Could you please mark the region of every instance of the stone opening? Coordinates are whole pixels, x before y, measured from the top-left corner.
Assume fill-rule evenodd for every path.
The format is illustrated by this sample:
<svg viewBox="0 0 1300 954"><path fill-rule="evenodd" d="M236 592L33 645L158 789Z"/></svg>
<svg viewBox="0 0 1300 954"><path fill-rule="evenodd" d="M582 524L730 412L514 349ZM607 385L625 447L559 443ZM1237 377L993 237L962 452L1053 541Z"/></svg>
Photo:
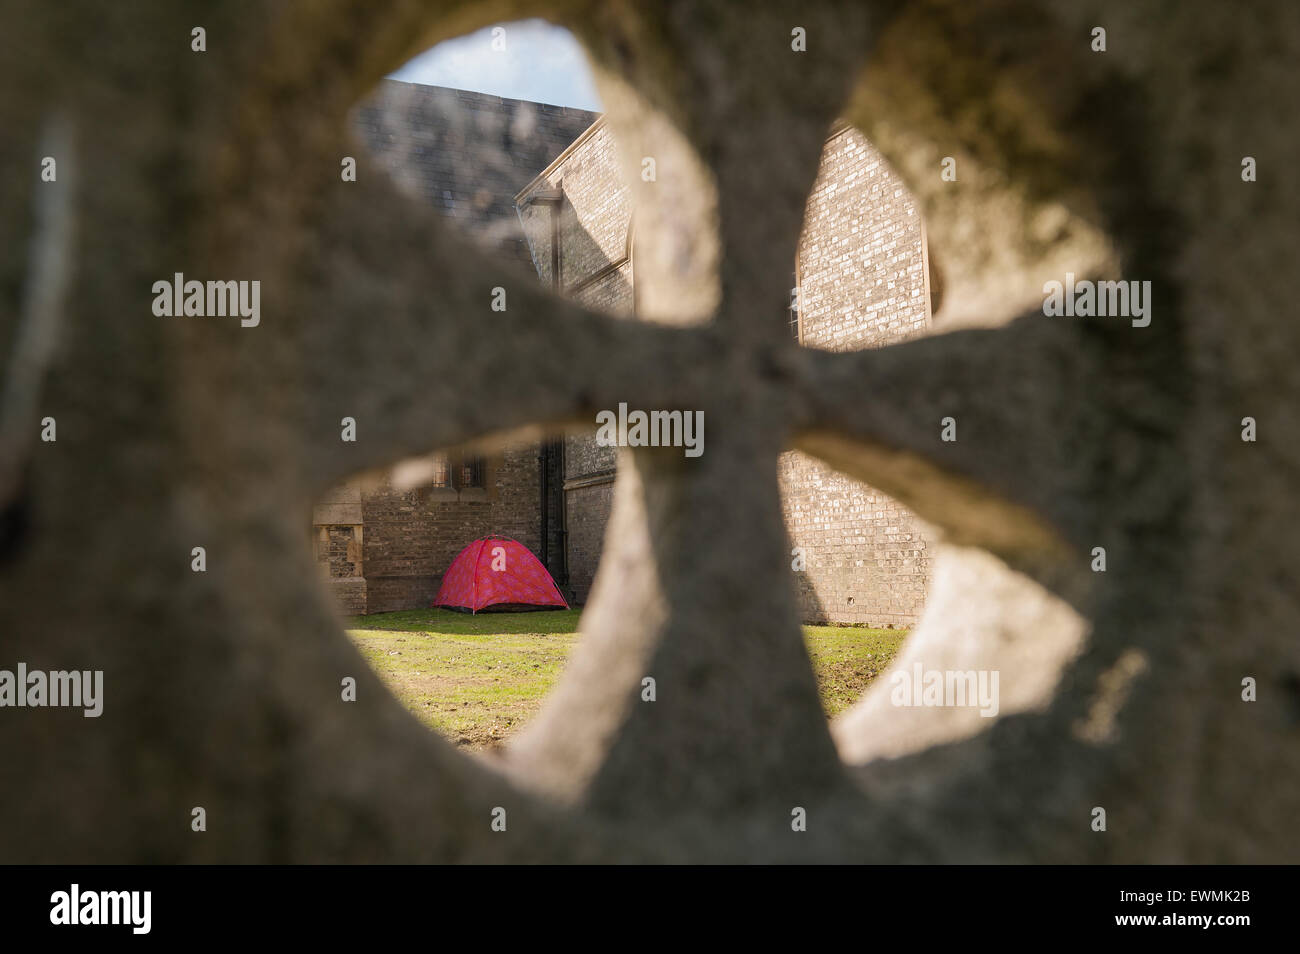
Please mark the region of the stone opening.
<svg viewBox="0 0 1300 954"><path fill-rule="evenodd" d="M616 318L675 324L706 319L717 289L683 312L678 291L704 281L716 266L716 193L689 142L658 118L654 155L630 160L603 112L539 101L561 85L522 74L519 46L578 42L567 32L538 20L495 25L443 43L393 73L351 113L351 129L375 164L409 197L478 247L505 275L523 269L549 292ZM471 447L433 452L357 476L326 493L313 512L317 562L344 613L355 618L389 614L366 639L401 623L444 636L489 631L490 621L466 629L458 620L414 618L411 613L429 609L446 570L462 546L481 536L503 533L536 553L575 609L589 600L609 527L618 470L616 448L599 444L594 426L569 425L562 434L508 440L481 454ZM931 530L895 499L792 449L778 463L799 619L814 628L809 645L833 716L884 671L922 611L929 583ZM881 347L929 333L931 270L919 209L896 174L855 127L838 120L827 132L816 183L809 195L790 288L792 335L803 347L842 352ZM371 661L418 706L437 707L436 690L401 684L398 662L371 653ZM483 81L483 63L493 64L492 91L508 87L515 97L426 83ZM658 250L638 277L635 258L638 218ZM590 72L570 56L574 90L592 85ZM452 733L456 742L480 744L485 735ZM857 647L853 628L836 634L825 627L862 628Z"/></svg>
<svg viewBox="0 0 1300 954"><path fill-rule="evenodd" d="M0 588L14 660L104 671L111 682L103 720L11 710L0 734L25 783L2 790L5 857L33 861L803 861L1294 861L1294 693L1294 595L1276 571L1293 563L1295 422L1271 411L1295 396L1293 322L1285 276L1297 201L1283 169L1293 123L1278 122L1275 89L1296 57L1295 8L1278 6L1249 19L1211 2L1172 5L1157 22L1115 4L803 3L799 12L809 51L793 52L784 12L734 4L388 5L386 17L356 2L210 4L206 53L190 48L191 12L162 3L34 5L7 24L2 89L13 145L1 157L6 214L1 319L8 342L65 307L72 327L18 395L58 419L58 441L24 447L23 535L6 537ZM620 545L605 557L581 662L510 779L463 758L407 718L338 632L304 544L303 502L354 472L532 423L576 422L631 390L644 402L700 401L725 420L696 471L636 453L615 505ZM346 107L414 44L478 26L485 17L545 10L578 28L604 72L642 98L636 123L670 116L708 162L721 229L715 276L680 295L682 325L716 310L715 328L610 321L516 285L529 314L491 317L481 292L501 275L374 175L339 184ZM1008 635L1027 645L1070 629L981 583L980 548L1089 620L1092 633L1044 711L999 721L985 737L869 764L848 786L797 645L775 468L778 419L800 449L893 495L947 533L926 614L949 641L984 591ZM789 349L788 276L819 146L834 111L843 111L898 168L922 204L945 271L936 335L869 352ZM1152 281L1160 308L1148 329L1042 320L1042 282L1069 271ZM264 280L263 319L256 329L150 316L145 288L183 264L187 273ZM530 372L511 393L466 395L501 361L527 361ZM663 246L638 224L636 269L702 260ZM32 231L75 266L66 282L31 263ZM201 804L221 836L196 835L185 822ZM33 173L50 150L60 151L58 187ZM99 45L65 26L77 10L95 21ZM1089 49L1088 29L1105 22L1115 50ZM955 416L959 442L939 445L934 422ZM70 210L76 230L47 229L51 206ZM342 416L356 417L363 440L339 443ZM495 807L509 810L509 837L488 828ZM658 704L638 701L648 672L661 688ZM1109 569L1093 574L1086 554L1105 546ZM791 832L791 806L807 808L807 831ZM752 606L711 597L757 589ZM1089 826L1096 806L1106 807L1110 833Z"/></svg>

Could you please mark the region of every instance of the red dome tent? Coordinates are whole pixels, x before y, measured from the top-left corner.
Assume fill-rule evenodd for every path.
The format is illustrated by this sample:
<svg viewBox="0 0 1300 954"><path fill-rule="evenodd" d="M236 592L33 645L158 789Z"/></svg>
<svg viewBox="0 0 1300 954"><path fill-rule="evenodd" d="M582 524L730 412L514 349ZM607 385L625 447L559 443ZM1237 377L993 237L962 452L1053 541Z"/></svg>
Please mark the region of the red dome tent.
<svg viewBox="0 0 1300 954"><path fill-rule="evenodd" d="M533 553L516 541L502 537L489 537L472 542L460 552L444 576L433 606L478 612L488 607L529 609L542 607L569 608L549 573Z"/></svg>

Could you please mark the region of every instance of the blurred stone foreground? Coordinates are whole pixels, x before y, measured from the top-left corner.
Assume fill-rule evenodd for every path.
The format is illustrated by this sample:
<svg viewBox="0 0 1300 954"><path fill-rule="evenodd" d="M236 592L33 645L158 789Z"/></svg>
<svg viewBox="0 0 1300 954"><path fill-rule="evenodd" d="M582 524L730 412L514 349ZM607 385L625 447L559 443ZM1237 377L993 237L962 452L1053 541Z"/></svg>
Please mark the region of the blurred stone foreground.
<svg viewBox="0 0 1300 954"><path fill-rule="evenodd" d="M1297 209L1294 66L1300 56L1300 8L1184 2L1153 18L1115 2L806 2L792 15L760 2L212 3L200 23L174 3L0 3L0 337L5 378L0 423L0 668L104 670L104 710L0 708L0 857L8 861L506 861L511 860L1296 861L1300 703L1296 554L1300 327L1291 290ZM703 458L640 450L627 455L580 652L543 714L500 765L466 759L405 714L348 644L316 578L304 530L311 498L343 477L427 450L583 421L618 403L704 409L711 436ZM441 39L536 14L570 27L588 44L640 207L658 200L637 174L643 155L681 155L671 205L639 228L659 300L683 303L659 324L618 322L548 297L533 277L485 263L372 171L345 134L347 112L385 72ZM928 669L999 669L1003 694L1036 703L981 727L947 725L953 711L897 709L870 696L828 732L797 627L774 463L793 446L891 494L946 533L935 595L908 651ZM921 202L945 289L934 337L855 355L799 351L787 338L788 268L826 128L839 116L860 126ZM1042 284L1066 274L1153 282L1152 324L1043 317ZM151 284L173 276L261 282L261 322L153 316ZM667 255L684 224L705 222L710 241ZM340 161L357 155L358 181L341 182ZM57 158L57 181L41 182L41 157ZM490 311L492 288L508 289L508 311ZM939 440L943 417L957 421L957 442ZM340 441L342 418L355 418L358 441ZM40 441L43 418L56 419L57 442ZM1107 572L1090 571L1095 546L1106 548ZM193 27L206 29L206 53L190 50ZM957 181L940 179L942 158L956 158ZM806 30L807 52L791 51L793 28Z"/></svg>

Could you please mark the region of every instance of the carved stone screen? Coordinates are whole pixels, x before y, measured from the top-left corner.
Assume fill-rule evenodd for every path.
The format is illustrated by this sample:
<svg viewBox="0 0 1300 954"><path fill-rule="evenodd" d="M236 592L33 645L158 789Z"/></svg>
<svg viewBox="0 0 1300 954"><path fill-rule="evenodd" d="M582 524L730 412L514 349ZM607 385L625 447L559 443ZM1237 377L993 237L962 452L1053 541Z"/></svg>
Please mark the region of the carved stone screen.
<svg viewBox="0 0 1300 954"><path fill-rule="evenodd" d="M1300 337L1294 297L1297 7L1139 3L812 1L790 8L733 2L215 2L207 4L10 1L0 31L0 345L5 377L0 416L0 670L102 673L102 712L11 701L0 709L0 858L44 862L558 861L1295 862L1300 676L1297 599ZM412 720L348 643L316 559L362 574L347 496L315 536L311 503L356 474L443 449L495 447L583 426L618 405L704 413L707 449L621 448L609 527L575 656L546 707L496 767L464 756ZM638 208L671 188L673 212L638 222L634 260L647 320L628 321L555 294L526 267L479 254L411 201L350 134L349 113L392 68L441 39L532 15L569 27L587 47ZM778 477L788 451L886 493L934 529L931 594L906 652L921 671L998 671L1003 705L994 720L870 696L828 728L801 635ZM926 336L861 352L801 347L790 332L790 276L825 140L837 119L850 124L887 160L919 206L942 293ZM709 223L698 242L674 248L673 220ZM662 147L690 159L640 174Z"/></svg>

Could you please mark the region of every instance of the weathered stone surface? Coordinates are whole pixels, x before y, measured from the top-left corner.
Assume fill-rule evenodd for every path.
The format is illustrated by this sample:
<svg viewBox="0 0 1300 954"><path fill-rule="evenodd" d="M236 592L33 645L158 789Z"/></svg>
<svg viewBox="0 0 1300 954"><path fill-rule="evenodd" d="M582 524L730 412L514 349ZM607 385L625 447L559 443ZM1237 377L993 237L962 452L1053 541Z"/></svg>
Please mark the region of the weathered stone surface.
<svg viewBox="0 0 1300 954"><path fill-rule="evenodd" d="M20 495L5 501L0 626L7 655L38 667L104 669L105 714L26 709L0 715L0 750L23 778L0 789L0 854L12 861L763 859L1131 861L1296 860L1297 690L1295 493L1300 437L1295 304L1285 288L1299 208L1287 161L1294 152L1296 98L1284 95L1300 45L1296 8L1180 3L1156 22L1122 2L865 4L811 0L791 19L765 3L420 3L212 4L205 55L188 49L192 15L172 5L9 2L1 36L0 340L11 343L39 294L29 258L41 132L59 110L72 120L77 188L63 339L36 404L58 420L58 442L34 444ZM618 402L703 408L711 425L707 455L630 454L578 659L503 774L458 755L400 709L339 631L304 539L308 500L353 472L478 437L575 422ZM545 13L586 38L623 126L667 120L679 128L717 183L719 307L711 322L684 327L619 322L545 295L531 275L503 276L406 204L378 174L339 182L348 108L387 70L435 40L509 17ZM1043 710L1005 717L974 738L846 770L827 731L797 625L774 462L792 444L893 495L956 542L982 547L1073 607L1090 631ZM787 272L826 128L845 112L903 175L929 221L952 327L985 326L855 355L798 352L786 329ZM1147 329L1035 315L1035 288L1065 270L1153 281L1158 311ZM264 282L260 327L151 315L149 285L177 272ZM475 388L500 366L528 368L508 390ZM936 161L958 155L960 189L945 189ZM1088 572L1088 549L1108 546L1108 573ZM344 413L362 423L357 444L337 440ZM1092 54L1087 31L1108 27L1110 52ZM1091 806L1108 808L1109 833L1088 830ZM940 444L937 422L958 418L959 442ZM808 29L809 53L789 52L791 26ZM508 313L487 309L494 285L509 287ZM509 807L508 834L489 831L492 807ZM1240 181L1242 155L1259 159L1260 181ZM791 806L808 808L808 832L789 831ZM188 831L192 806L207 808L208 833ZM1259 702L1241 702L1242 677L1259 679ZM1261 422L1257 443L1238 438L1245 415ZM207 548L207 573L190 571L192 546ZM657 702L640 702L642 676L657 678ZM358 702L339 701L344 676L357 678ZM1042 677L1004 667L1002 681Z"/></svg>

